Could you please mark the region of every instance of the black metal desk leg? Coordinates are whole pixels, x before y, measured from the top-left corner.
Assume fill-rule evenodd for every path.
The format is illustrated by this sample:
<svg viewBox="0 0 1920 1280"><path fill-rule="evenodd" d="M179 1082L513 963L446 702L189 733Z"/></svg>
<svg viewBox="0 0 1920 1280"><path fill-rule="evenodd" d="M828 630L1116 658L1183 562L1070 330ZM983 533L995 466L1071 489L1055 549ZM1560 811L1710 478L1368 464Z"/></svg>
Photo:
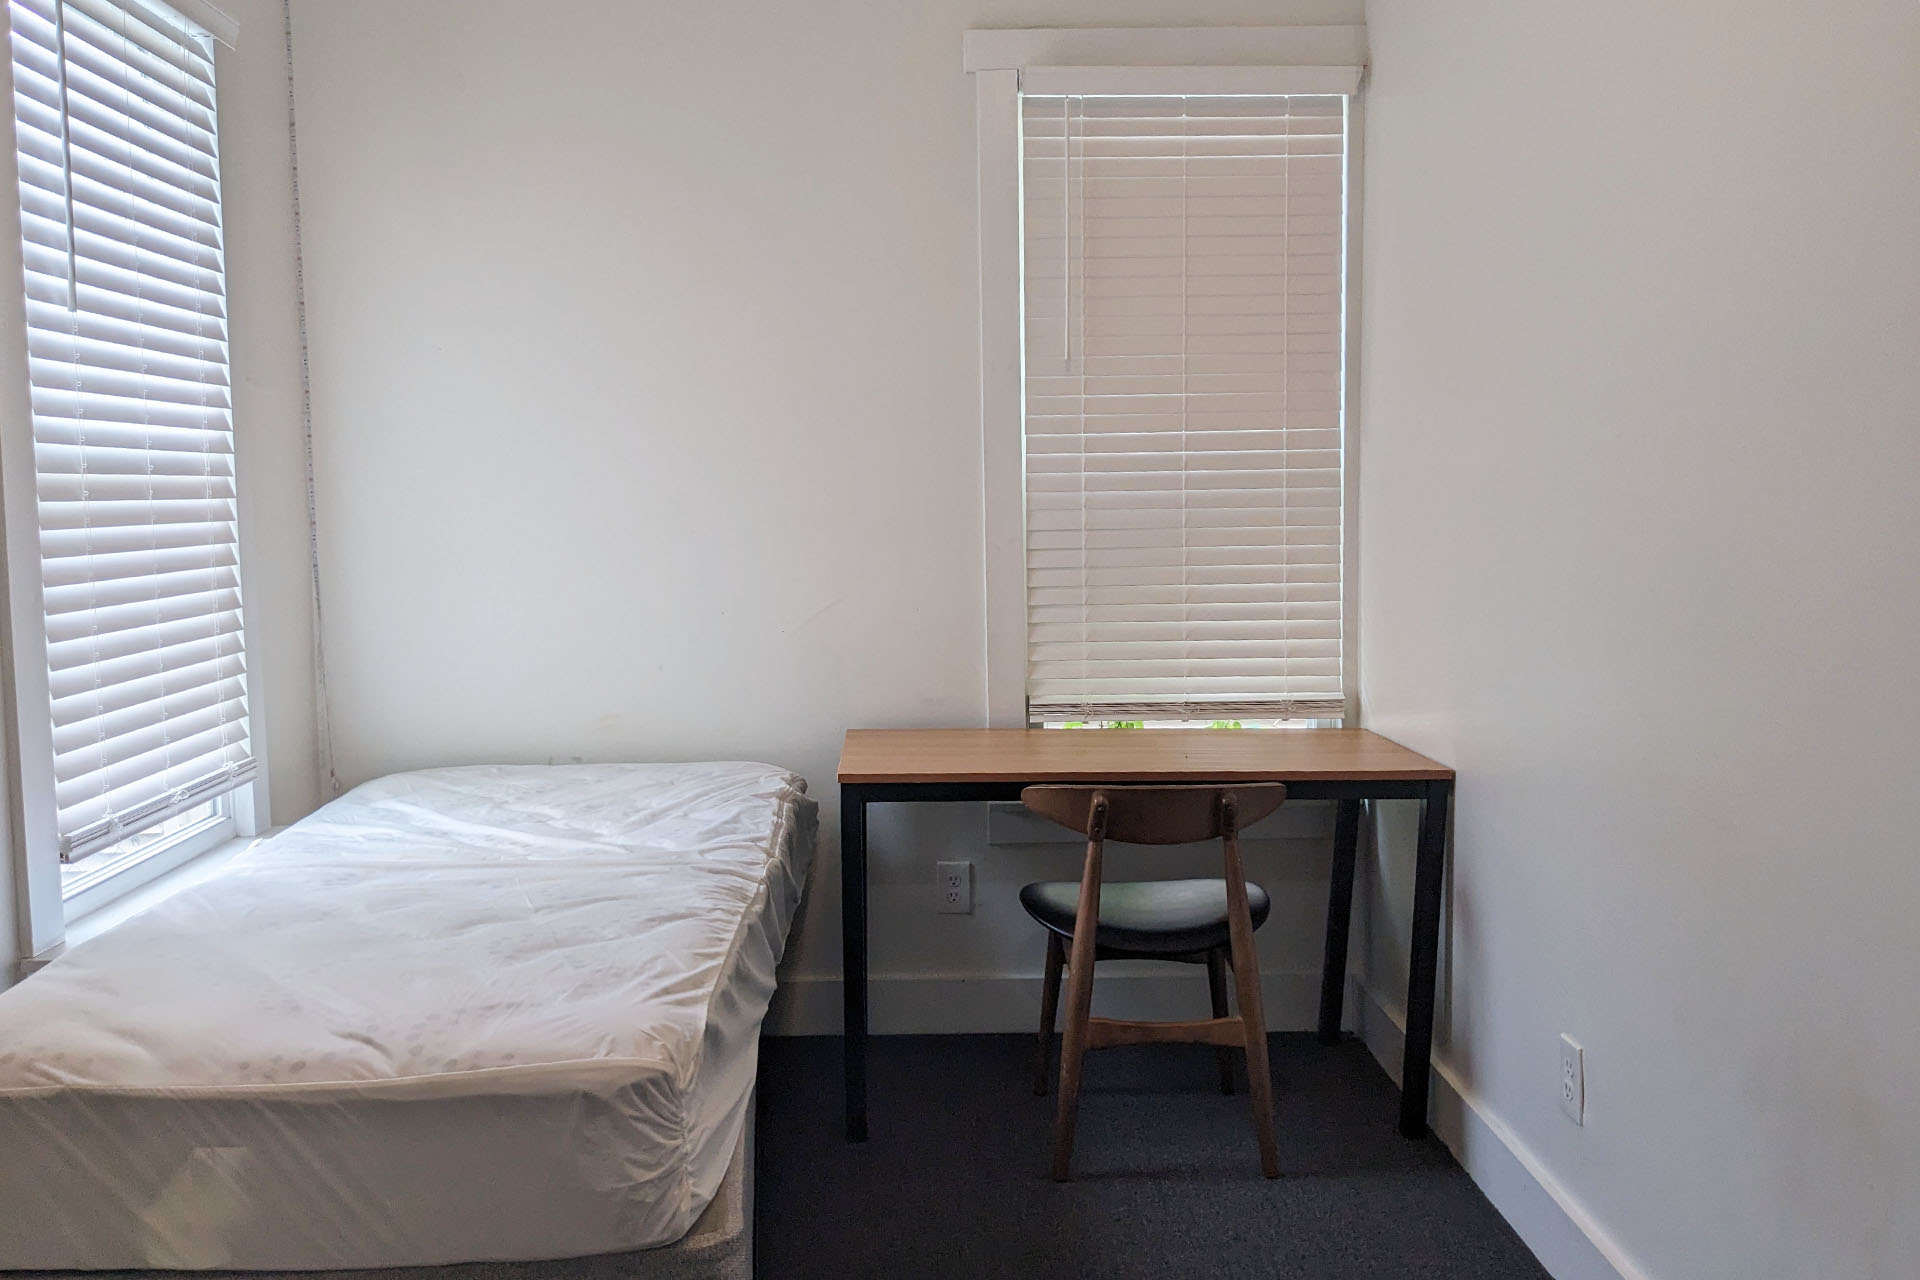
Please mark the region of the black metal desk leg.
<svg viewBox="0 0 1920 1280"><path fill-rule="evenodd" d="M1400 1132L1409 1137L1422 1137L1427 1131L1428 1093L1436 987L1447 820L1452 781L1428 782L1419 829L1410 947L1402 1085Z"/></svg>
<svg viewBox="0 0 1920 1280"><path fill-rule="evenodd" d="M845 1120L848 1141L860 1142L867 1138L867 1110L866 1077L868 1019L867 996L867 883L866 868L867 800L857 787L841 787L841 861L844 1023L842 1036L845 1078Z"/></svg>
<svg viewBox="0 0 1920 1280"><path fill-rule="evenodd" d="M1353 799L1337 801L1333 845L1333 853L1317 1038L1324 1044L1336 1043L1340 1038L1348 959L1349 931L1354 886L1356 853L1361 801Z"/></svg>

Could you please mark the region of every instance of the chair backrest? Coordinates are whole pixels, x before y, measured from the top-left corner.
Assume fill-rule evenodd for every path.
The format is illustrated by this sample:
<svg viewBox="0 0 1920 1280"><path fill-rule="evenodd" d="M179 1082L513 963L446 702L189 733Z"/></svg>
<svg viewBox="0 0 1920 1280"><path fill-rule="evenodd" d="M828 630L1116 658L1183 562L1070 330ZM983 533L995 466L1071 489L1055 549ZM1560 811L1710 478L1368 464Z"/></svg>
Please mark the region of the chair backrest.
<svg viewBox="0 0 1920 1280"><path fill-rule="evenodd" d="M1276 783L1246 784L1158 785L1038 785L1025 788L1020 795L1026 808L1092 839L1109 839L1133 844L1164 845L1198 842L1234 834L1278 809L1285 800L1286 786Z"/></svg>

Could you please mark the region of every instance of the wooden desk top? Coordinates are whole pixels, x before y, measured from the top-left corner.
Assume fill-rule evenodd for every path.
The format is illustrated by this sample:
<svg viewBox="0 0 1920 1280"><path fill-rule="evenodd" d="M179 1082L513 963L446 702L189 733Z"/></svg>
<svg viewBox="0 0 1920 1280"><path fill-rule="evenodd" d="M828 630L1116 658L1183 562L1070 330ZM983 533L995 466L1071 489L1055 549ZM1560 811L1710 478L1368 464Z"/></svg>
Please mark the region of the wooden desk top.
<svg viewBox="0 0 1920 1280"><path fill-rule="evenodd" d="M1028 782L1112 782L1451 780L1454 770L1364 729L1264 729L1260 730L1092 729L1013 729L849 730L837 771L840 783Z"/></svg>

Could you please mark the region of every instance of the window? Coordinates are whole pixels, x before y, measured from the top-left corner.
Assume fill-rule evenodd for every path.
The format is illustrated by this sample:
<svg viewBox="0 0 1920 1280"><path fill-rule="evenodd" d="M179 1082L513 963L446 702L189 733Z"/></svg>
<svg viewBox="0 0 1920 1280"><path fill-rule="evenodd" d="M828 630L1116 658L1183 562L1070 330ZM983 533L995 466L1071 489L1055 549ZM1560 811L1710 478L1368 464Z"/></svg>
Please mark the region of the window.
<svg viewBox="0 0 1920 1280"><path fill-rule="evenodd" d="M1022 96L1028 705L1032 719L1339 716L1344 707L1341 660L1341 393L1344 100L1338 97Z"/></svg>
<svg viewBox="0 0 1920 1280"><path fill-rule="evenodd" d="M32 520L8 503L9 551L16 589L31 592L31 608L14 601L19 764L31 862L52 846L71 869L58 878L67 896L192 837L232 833L236 792L254 776L242 611L212 41L177 12L146 0L15 0L9 5L31 413Z"/></svg>
<svg viewBox="0 0 1920 1280"><path fill-rule="evenodd" d="M980 64L983 415L989 486L1017 487L1017 502L989 495L989 612L1018 616L989 620L989 674L999 723L1337 721L1348 709L1346 468L1348 143L1357 67L1022 65L996 84ZM1096 57L1149 56L1159 33L1038 33L1024 42L1058 58L1076 35ZM1300 44L1298 33L1261 28L1268 45ZM1014 33L974 33L996 39L1002 62Z"/></svg>

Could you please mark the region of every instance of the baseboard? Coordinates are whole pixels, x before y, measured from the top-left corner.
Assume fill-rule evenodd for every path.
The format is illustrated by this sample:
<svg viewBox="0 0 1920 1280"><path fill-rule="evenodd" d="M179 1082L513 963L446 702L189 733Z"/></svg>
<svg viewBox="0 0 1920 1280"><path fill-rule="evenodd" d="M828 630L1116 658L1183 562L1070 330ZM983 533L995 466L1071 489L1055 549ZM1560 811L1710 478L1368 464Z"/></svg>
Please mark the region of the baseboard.
<svg viewBox="0 0 1920 1280"><path fill-rule="evenodd" d="M1434 1131L1454 1154L1464 1169L1556 1280L1649 1280L1653 1279L1552 1174L1534 1152L1443 1061L1434 1060L1430 1109ZM1354 1002L1358 1032L1387 1073L1398 1082L1404 1042L1403 1010L1385 1000L1365 982L1357 982L1358 997Z"/></svg>
<svg viewBox="0 0 1920 1280"><path fill-rule="evenodd" d="M873 975L868 981L869 1021L873 1034L973 1034L1031 1032L1037 1023L1042 985L1039 977L1007 975L953 976L927 975ZM1207 990L1202 967L1155 965L1143 973L1127 967L1140 962L1115 961L1100 967L1095 989L1095 1012L1104 1016L1173 1020L1201 1016L1207 1008ZM842 1026L842 996L839 978L802 976L782 980L767 1017L766 1032L771 1035L837 1035ZM1308 1030L1316 1026L1321 975L1316 972L1262 973L1263 1004L1268 1026L1273 1031Z"/></svg>

